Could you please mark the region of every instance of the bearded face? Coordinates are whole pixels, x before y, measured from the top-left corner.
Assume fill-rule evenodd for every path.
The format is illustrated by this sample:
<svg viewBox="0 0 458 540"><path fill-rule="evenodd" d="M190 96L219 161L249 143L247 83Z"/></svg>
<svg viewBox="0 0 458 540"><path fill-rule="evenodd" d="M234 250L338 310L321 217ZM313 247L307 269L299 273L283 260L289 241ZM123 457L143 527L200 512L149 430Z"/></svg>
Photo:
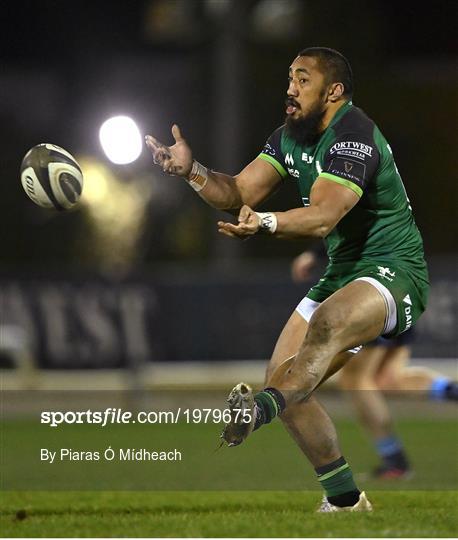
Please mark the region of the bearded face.
<svg viewBox="0 0 458 540"><path fill-rule="evenodd" d="M285 128L287 135L299 144L305 146L312 146L316 144L321 134L321 127L325 112L324 97L326 92L323 88L316 101L310 105L307 111L303 111L301 105L294 97L288 96L286 101L287 109L287 114L285 122Z"/></svg>
<svg viewBox="0 0 458 540"><path fill-rule="evenodd" d="M285 129L287 134L300 145L310 146L316 143L323 128L323 120L326 113L326 96L329 89L327 82L316 58L304 56L299 56L294 60L289 69L289 83L287 92Z"/></svg>

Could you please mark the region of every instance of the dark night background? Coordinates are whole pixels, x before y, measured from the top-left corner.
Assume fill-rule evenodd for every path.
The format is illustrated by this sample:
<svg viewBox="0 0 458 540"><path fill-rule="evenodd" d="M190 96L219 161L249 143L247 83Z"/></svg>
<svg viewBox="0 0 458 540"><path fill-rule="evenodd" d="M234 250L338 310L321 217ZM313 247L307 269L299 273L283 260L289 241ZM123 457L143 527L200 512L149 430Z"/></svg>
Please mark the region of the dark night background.
<svg viewBox="0 0 458 540"><path fill-rule="evenodd" d="M54 215L35 207L23 194L17 171L25 150L39 142L55 142L77 155L87 152L106 162L97 139L98 128L106 117L120 112L132 115L144 130L170 142L170 124L178 122L201 163L235 173L256 156L270 132L282 122L287 68L297 51L306 46L321 44L339 49L350 59L354 71L356 91L354 99L378 124L391 144L429 253L453 252L456 238L454 205L456 200L456 42L454 38L455 2L437 1L424 8L413 2L275 2L287 11L280 21L267 17L273 11L267 2L242 1L238 2L148 1L44 1L6 1L2 6L0 112L1 117L3 262L8 265L77 264L79 257L74 248L84 231L84 220L80 214ZM225 247L227 240L213 234L215 215L175 179L160 178L175 187L178 200L173 203L152 199L148 212L148 232L145 236L140 263L151 265L164 260L211 259L235 251L234 256L291 256L300 251L302 244L258 241L241 248ZM293 185L267 203L269 208L283 208L299 204ZM195 233L181 239L179 217L194 221ZM136 167L148 174L150 162L146 149Z"/></svg>
<svg viewBox="0 0 458 540"><path fill-rule="evenodd" d="M112 166L104 155L97 136L101 123L107 118L120 113L134 117L143 134L151 133L167 143L171 142L170 126L177 121L199 161L215 169L235 174L258 154L268 136L283 120L288 66L300 49L317 44L338 49L350 59L355 77L354 102L372 117L390 142L423 237L432 275L445 279L424 325L432 332L439 315L445 317L435 335L439 343L453 326L456 307L444 307L457 287L451 272L456 251L457 120L456 33L456 2L440 0L423 6L416 2L379 1L223 0L134 0L128 1L82 0L2 1L0 44L1 193L2 269L7 278L5 315L15 307L14 319L25 319L11 279L32 279L72 273L83 285L88 274L128 278L133 275L158 276L165 299L185 280L189 290L188 304L191 312L200 293L205 298L208 320L219 318L211 311L218 303L219 277L230 273L242 282L262 278L268 269L282 268L281 280L289 280L289 261L309 244L305 242L279 242L263 237L240 243L217 235L215 224L220 215L206 206L181 179L167 177L154 168L145 147L139 160L128 166ZM115 179L111 187L90 207L82 203L75 211L60 213L39 208L26 197L19 180L19 167L26 150L40 142L51 142L67 149L81 161L85 175L85 192L97 184L96 176L84 170L88 161ZM232 341L224 353L229 357L266 356L273 343L257 330L269 327L273 337L307 287L277 290L272 286L272 315L257 307L258 325L248 329L236 312L246 308L225 304L228 325L233 314L251 340ZM191 352L196 332L177 316L182 304L169 299L155 328L161 342L168 321L189 334L189 349L182 353L170 352L171 346L161 345L156 356L173 358L187 355L212 358L222 353L217 340ZM269 210L279 210L301 205L295 186L291 181L266 204ZM227 324L222 322L212 334L228 340ZM56 305L42 300L30 300L31 313L36 305ZM225 298L237 298L237 282L233 287ZM209 276L218 287L207 290ZM277 316L276 308L283 300L284 310Z"/></svg>

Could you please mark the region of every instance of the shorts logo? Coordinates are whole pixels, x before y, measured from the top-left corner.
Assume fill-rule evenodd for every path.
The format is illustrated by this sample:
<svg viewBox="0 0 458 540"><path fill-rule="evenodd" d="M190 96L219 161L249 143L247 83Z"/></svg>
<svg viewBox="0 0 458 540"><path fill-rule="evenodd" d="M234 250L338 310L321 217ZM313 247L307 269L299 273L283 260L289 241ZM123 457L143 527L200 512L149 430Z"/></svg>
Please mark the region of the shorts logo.
<svg viewBox="0 0 458 540"><path fill-rule="evenodd" d="M395 272L391 272L391 270L387 267L385 267L377 266L378 270L377 275L386 279L392 282L394 277L395 277Z"/></svg>
<svg viewBox="0 0 458 540"><path fill-rule="evenodd" d="M406 319L406 324L405 331L409 329L412 325L412 316L411 312L412 308L412 302L408 293L403 299L403 302L407 304L408 305L404 307L404 311Z"/></svg>
<svg viewBox="0 0 458 540"><path fill-rule="evenodd" d="M408 294L403 298L403 302L407 303L408 305L412 305L412 304L409 294Z"/></svg>

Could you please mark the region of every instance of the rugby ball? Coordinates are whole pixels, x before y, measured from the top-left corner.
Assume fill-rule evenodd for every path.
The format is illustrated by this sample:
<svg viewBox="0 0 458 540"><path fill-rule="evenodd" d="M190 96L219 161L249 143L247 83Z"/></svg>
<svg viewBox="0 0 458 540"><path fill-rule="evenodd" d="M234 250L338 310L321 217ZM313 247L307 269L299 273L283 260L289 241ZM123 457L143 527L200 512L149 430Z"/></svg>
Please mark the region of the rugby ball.
<svg viewBox="0 0 458 540"><path fill-rule="evenodd" d="M68 152L62 148L53 144L45 143L34 146L24 156L20 169L21 183L28 197L39 206L59 210L68 210L76 205L81 195L83 187L83 177L81 169L75 158Z"/></svg>

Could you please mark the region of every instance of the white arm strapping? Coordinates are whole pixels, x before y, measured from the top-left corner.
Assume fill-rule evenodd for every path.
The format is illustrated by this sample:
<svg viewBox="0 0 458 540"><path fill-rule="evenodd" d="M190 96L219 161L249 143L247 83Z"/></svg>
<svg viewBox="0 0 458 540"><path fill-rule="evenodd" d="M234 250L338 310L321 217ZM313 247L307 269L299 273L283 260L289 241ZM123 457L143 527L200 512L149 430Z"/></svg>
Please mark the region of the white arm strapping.
<svg viewBox="0 0 458 540"><path fill-rule="evenodd" d="M204 188L208 181L208 173L207 168L194 159L191 171L187 179L186 179L190 186L197 192L201 191Z"/></svg>

